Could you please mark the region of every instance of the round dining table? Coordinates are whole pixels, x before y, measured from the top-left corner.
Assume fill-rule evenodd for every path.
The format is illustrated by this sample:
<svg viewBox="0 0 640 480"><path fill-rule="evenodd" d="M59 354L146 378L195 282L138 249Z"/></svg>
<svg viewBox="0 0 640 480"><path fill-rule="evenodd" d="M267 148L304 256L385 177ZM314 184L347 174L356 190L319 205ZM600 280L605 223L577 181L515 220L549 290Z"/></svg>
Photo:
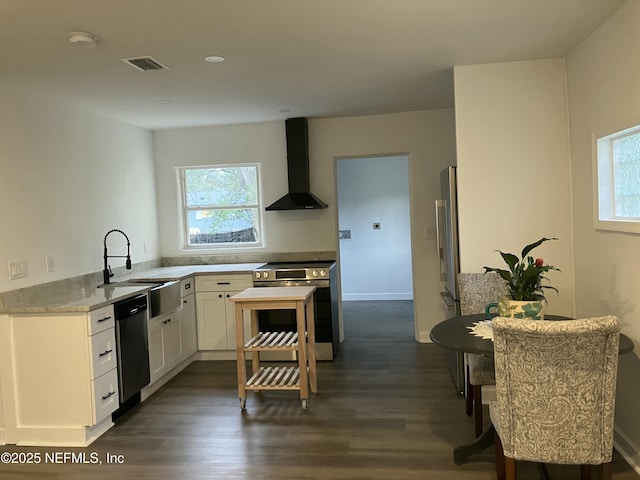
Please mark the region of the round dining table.
<svg viewBox="0 0 640 480"><path fill-rule="evenodd" d="M493 355L493 341L472 334L470 329L478 322L487 320L486 316L483 312L482 314L462 315L449 318L439 323L431 330L430 337L433 343L448 349L466 353L472 353L488 355ZM621 333L619 344L619 354L632 352L634 348L634 344L630 338ZM545 320L552 320L559 321L570 319L567 317L556 315L545 315Z"/></svg>
<svg viewBox="0 0 640 480"><path fill-rule="evenodd" d="M486 314L463 315L451 317L439 323L431 330L430 335L432 342L445 348L459 352L489 355L493 355L493 340L475 335L471 332L471 328L479 322L487 320ZM459 464L465 463L469 457L484 450L493 444L494 438L494 429L492 425L483 434L470 444L459 446L454 449L454 463ZM619 354L633 352L634 344L630 338L621 333L619 340ZM569 317L554 315L545 315L545 320L561 321L570 319ZM545 467L541 464L541 478L548 478Z"/></svg>

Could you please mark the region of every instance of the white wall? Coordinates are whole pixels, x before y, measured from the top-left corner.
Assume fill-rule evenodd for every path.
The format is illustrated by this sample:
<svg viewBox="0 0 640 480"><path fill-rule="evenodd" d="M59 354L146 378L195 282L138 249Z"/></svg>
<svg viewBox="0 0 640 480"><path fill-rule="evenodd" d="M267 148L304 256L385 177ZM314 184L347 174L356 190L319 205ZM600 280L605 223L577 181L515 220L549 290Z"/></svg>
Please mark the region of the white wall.
<svg viewBox="0 0 640 480"><path fill-rule="evenodd" d="M20 87L0 83L0 101L2 108L0 123L0 215L2 219L2 239L0 243L0 291L6 291L102 270L103 235L111 228L121 228L130 236L133 263L158 258L156 198L151 132L92 114L41 97L35 92L23 92ZM28 278L9 280L8 261L26 260L28 264ZM53 272L45 272L45 255L54 256L55 268ZM147 253L143 252L143 241L147 241ZM116 259L111 262L114 268L120 265Z"/></svg>
<svg viewBox="0 0 640 480"><path fill-rule="evenodd" d="M309 120L309 135L311 191L329 205L327 209L311 211L266 212L264 230L266 246L257 253L335 251L337 247L337 193L335 175L335 160L342 157L408 154L410 181L409 189L412 231L411 238L413 265L413 279L418 336L423 341L428 341L428 330L439 321L440 292L435 240L425 240L426 230L435 228L434 202L439 192L439 172L447 165L455 163L455 141L453 110L435 110L386 115ZM163 256L183 256L179 217L179 203L175 166L226 163L258 162L262 164L262 196L265 203L275 201L287 190L284 121L255 124L154 131L154 144L157 170L160 235Z"/></svg>
<svg viewBox="0 0 640 480"><path fill-rule="evenodd" d="M640 124L640 64L637 60L637 47L640 43L640 2L629 1L586 40L568 55L567 62L571 132L575 242L576 310L579 316L613 313L621 319L623 332L634 340L636 352L620 356L616 417L618 441L627 452L633 452L632 458L637 467L640 463L640 422L637 407L639 394L640 362L637 355L640 338L640 278L639 270L640 252L640 236L615 232L597 231L593 227L594 187L596 180L593 175L592 162L594 155L593 138Z"/></svg>
<svg viewBox="0 0 640 480"><path fill-rule="evenodd" d="M549 272L548 277L560 294L548 293L548 312L572 316L574 293L569 138L564 60L559 59L454 67L458 170L458 193L461 272L481 272L483 266L501 267L506 266L495 249L519 255L523 247L543 237L558 237L559 241L547 242L534 251L534 255L561 269L562 273Z"/></svg>
<svg viewBox="0 0 640 480"><path fill-rule="evenodd" d="M183 229L180 217L180 203L176 167L233 163L261 163L261 195L265 206L274 202L287 192L286 152L284 122L265 123L154 131L154 142L159 196L158 201L160 216L160 240L163 257L196 254L184 249ZM311 192L330 205L328 209L296 211L277 211L263 212L263 236L265 244L263 248L245 249L224 249L230 253L263 253L335 250L334 231L325 227L332 224L335 213L335 203L328 200L333 197L332 184L324 181L318 173L318 165L310 161L310 174ZM213 250L198 249L198 254L219 253L221 249Z"/></svg>
<svg viewBox="0 0 640 480"><path fill-rule="evenodd" d="M310 121L311 158L322 167L319 173L323 179L331 184L333 192L329 200L335 205L336 197L334 166L337 158L360 157L383 155L408 154L409 162L409 196L410 200L412 269L417 339L427 343L429 330L441 320L440 282L435 239L427 239L427 231L435 229L435 201L439 196L440 189L439 178L440 171L450 164L455 164L455 143L454 114L452 110L434 110L362 117L319 119ZM337 218L334 213L332 231L337 239Z"/></svg>
<svg viewBox="0 0 640 480"><path fill-rule="evenodd" d="M409 197L408 156L386 157L337 159L337 178L339 230L350 230L351 239L339 239L342 300L413 300L412 283ZM380 230L372 229L375 222L380 224Z"/></svg>

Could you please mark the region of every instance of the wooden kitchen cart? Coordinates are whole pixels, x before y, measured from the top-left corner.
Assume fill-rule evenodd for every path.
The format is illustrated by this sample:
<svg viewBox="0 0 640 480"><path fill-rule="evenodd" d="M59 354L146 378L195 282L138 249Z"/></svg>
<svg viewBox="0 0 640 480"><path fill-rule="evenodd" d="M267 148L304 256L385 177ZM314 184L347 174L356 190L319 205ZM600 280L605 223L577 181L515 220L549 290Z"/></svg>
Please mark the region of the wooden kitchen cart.
<svg viewBox="0 0 640 480"><path fill-rule="evenodd" d="M317 393L314 317L314 302L313 293L316 287L297 286L293 287L273 287L249 288L229 298L235 305L236 338L238 381L238 393L242 411L246 409L246 390L260 391L265 390L299 390L303 410L307 410L309 391ZM297 331L283 332L260 332L258 322L258 310L288 309L296 311ZM297 366L263 366L260 362L260 353L269 351L290 351L298 358ZM244 310L251 311L251 338L245 343L243 315ZM251 352L252 374L247 380L247 373L245 353Z"/></svg>

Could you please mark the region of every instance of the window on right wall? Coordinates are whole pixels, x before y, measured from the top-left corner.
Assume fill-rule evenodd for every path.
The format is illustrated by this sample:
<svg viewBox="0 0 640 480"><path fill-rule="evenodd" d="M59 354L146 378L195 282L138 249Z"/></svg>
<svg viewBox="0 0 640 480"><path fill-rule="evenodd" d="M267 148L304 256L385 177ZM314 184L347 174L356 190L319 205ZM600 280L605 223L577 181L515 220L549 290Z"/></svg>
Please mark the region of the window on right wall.
<svg viewBox="0 0 640 480"><path fill-rule="evenodd" d="M596 228L635 233L640 233L640 125L629 129L598 138L596 142L597 180L597 215L595 219Z"/></svg>

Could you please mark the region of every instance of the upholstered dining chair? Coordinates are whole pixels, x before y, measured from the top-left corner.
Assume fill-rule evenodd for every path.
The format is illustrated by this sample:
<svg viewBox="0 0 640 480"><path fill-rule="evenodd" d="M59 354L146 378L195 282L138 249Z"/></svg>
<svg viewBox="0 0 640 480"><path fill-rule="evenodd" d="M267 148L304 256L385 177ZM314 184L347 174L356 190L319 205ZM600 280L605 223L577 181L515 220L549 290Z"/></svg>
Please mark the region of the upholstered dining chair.
<svg viewBox="0 0 640 480"><path fill-rule="evenodd" d="M514 480L516 471L516 459L546 464L572 464L581 466L581 479L590 479L591 465L599 465L602 479L611 479L611 462L613 450L613 427L620 326L616 316L563 321L541 321L505 318L495 318L493 323L496 382L496 400L490 403L490 416L496 432L496 473L499 480Z"/></svg>
<svg viewBox="0 0 640 480"><path fill-rule="evenodd" d="M484 313L487 303L497 302L498 296L508 294L508 289L503 279L495 272L487 273L458 273L458 284L461 315ZM494 363L492 358L484 355L465 353L466 375L466 415L474 415L476 438L483 433L483 418L482 385L495 385Z"/></svg>

